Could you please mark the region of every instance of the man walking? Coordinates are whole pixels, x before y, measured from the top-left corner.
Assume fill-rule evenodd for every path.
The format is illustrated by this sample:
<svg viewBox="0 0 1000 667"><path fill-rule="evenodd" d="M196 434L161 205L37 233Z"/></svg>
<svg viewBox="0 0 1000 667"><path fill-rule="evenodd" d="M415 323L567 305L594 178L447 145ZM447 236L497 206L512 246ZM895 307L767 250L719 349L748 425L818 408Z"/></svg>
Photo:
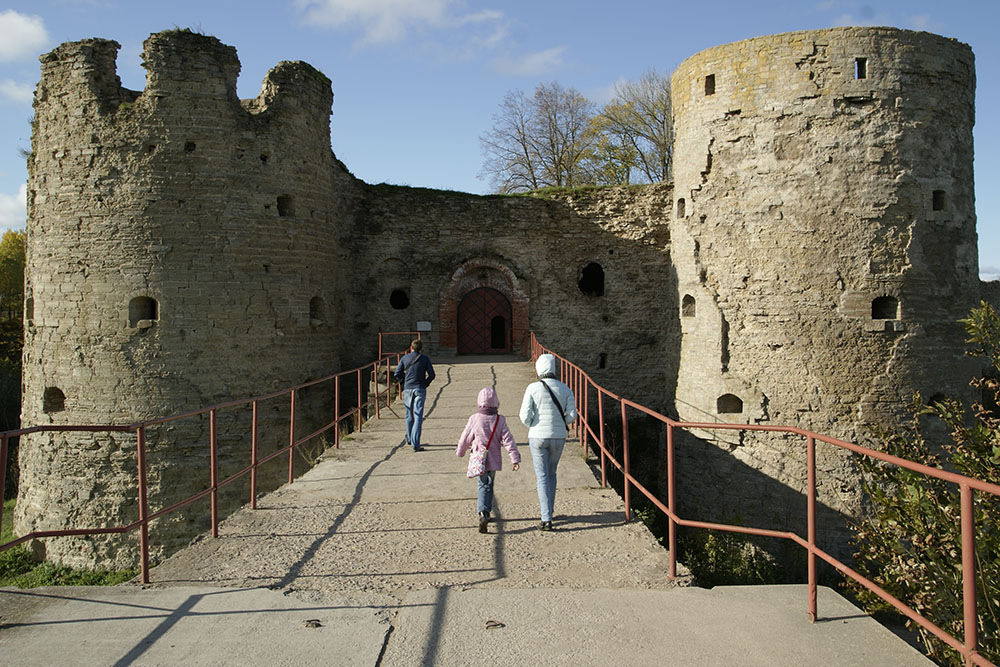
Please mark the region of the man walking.
<svg viewBox="0 0 1000 667"><path fill-rule="evenodd" d="M394 375L396 380L403 383L403 394L405 409L406 441L417 452L425 450L420 444L420 438L423 419L423 413L427 387L436 377L429 357L421 353L422 347L422 340L416 339L411 342L410 351L401 358Z"/></svg>

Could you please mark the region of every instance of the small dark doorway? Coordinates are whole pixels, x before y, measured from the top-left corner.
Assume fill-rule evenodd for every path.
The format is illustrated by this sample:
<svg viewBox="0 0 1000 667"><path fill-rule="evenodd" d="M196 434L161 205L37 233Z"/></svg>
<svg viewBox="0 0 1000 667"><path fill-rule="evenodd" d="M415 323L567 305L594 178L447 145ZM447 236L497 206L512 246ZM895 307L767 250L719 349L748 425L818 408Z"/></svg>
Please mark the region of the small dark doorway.
<svg viewBox="0 0 1000 667"><path fill-rule="evenodd" d="M510 303L502 293L492 288L480 287L463 296L458 308L457 353L467 354L505 353L510 351L510 327L512 311Z"/></svg>

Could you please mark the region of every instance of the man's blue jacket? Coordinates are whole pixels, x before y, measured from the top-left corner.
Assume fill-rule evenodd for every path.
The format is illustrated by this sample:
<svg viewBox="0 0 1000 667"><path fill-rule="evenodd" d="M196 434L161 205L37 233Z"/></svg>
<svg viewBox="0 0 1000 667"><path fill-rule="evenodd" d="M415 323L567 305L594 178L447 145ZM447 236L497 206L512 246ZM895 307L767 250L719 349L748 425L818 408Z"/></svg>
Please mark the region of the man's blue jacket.
<svg viewBox="0 0 1000 667"><path fill-rule="evenodd" d="M434 380L435 374L429 357L420 352L412 351L402 357L394 374L396 380L404 383L404 389L424 389Z"/></svg>

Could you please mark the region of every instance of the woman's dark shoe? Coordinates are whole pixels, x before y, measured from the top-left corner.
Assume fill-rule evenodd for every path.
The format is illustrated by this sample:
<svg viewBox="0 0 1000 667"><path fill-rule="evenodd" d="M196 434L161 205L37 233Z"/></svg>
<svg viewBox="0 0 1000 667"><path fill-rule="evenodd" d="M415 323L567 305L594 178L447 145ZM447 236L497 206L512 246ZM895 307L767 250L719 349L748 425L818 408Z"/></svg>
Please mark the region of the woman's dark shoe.
<svg viewBox="0 0 1000 667"><path fill-rule="evenodd" d="M550 521L546 522L542 521L539 526L539 530L544 531L552 531L552 522Z"/></svg>
<svg viewBox="0 0 1000 667"><path fill-rule="evenodd" d="M487 533L487 526L489 519L489 513L482 510L479 514L479 523L478 525L480 533Z"/></svg>

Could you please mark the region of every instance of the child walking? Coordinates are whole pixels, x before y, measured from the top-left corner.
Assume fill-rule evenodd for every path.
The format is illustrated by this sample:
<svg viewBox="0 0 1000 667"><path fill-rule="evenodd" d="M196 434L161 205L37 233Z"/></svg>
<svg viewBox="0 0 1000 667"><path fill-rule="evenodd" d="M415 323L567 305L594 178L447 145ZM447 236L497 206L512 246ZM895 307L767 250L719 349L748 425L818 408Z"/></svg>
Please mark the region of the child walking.
<svg viewBox="0 0 1000 667"><path fill-rule="evenodd" d="M495 472L502 469L501 445L506 449L516 472L519 468L520 454L504 417L498 413L499 401L497 394L492 388L483 388L479 393L477 399L477 412L471 415L458 442L456 455L462 457L471 448L468 477L478 476L478 494L477 507L479 519L479 533L486 533L492 507ZM485 461L477 461L477 457L481 456L485 449Z"/></svg>

